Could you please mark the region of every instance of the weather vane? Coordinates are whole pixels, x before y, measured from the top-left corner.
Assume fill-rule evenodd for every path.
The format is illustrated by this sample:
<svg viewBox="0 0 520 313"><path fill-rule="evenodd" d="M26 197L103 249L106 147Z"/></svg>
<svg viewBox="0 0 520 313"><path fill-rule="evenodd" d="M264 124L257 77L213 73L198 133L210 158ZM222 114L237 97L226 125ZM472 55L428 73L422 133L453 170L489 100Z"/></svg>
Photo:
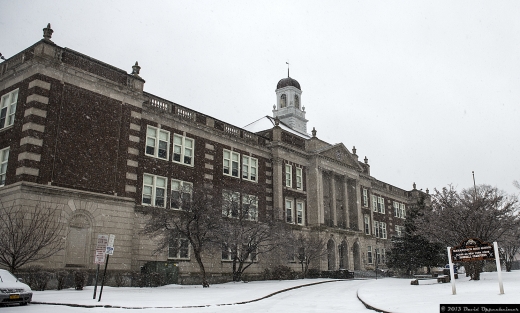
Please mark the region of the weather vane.
<svg viewBox="0 0 520 313"><path fill-rule="evenodd" d="M289 62L286 62L286 63L288 66L288 77L290 77L289 72Z"/></svg>

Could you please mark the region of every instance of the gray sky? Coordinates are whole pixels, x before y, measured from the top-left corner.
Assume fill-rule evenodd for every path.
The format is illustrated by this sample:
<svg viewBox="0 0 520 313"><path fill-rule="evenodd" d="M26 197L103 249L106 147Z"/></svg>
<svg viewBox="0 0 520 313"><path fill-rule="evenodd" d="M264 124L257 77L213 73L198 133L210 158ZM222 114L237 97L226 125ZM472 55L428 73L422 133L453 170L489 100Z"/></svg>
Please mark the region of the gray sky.
<svg viewBox="0 0 520 313"><path fill-rule="evenodd" d="M471 172L475 171L477 184L486 183L512 193L519 193L512 185L512 180L520 180L519 164L520 160L520 1L158 1L0 1L0 52L7 58L42 39L42 29L50 22L54 31L52 40L58 45L70 48L130 72L135 61L139 61L146 91L239 126L244 126L264 115L271 115L277 81L287 76L287 60L290 64L291 77L299 81L303 92L301 102L306 107L309 131L316 126L318 137L331 143L343 142L350 150L355 145L361 160L367 155L373 177L409 191L414 180L419 188L441 188L451 183L460 189L473 186Z"/></svg>

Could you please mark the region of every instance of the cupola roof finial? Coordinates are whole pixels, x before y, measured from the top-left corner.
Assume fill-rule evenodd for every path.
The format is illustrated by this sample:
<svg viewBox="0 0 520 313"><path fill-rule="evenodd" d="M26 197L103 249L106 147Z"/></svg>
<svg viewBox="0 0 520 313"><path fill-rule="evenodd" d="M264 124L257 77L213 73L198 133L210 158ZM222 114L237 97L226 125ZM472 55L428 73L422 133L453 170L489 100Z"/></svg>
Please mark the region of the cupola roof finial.
<svg viewBox="0 0 520 313"><path fill-rule="evenodd" d="M288 77L290 77L289 72L289 64L287 61L286 63L288 66Z"/></svg>
<svg viewBox="0 0 520 313"><path fill-rule="evenodd" d="M43 29L43 36L44 40L52 42L51 38L52 36L53 30L51 29L51 25L52 24L48 23L47 27Z"/></svg>
<svg viewBox="0 0 520 313"><path fill-rule="evenodd" d="M140 71L141 67L139 66L137 61L136 61L134 66L132 66L132 75L137 76L139 76Z"/></svg>

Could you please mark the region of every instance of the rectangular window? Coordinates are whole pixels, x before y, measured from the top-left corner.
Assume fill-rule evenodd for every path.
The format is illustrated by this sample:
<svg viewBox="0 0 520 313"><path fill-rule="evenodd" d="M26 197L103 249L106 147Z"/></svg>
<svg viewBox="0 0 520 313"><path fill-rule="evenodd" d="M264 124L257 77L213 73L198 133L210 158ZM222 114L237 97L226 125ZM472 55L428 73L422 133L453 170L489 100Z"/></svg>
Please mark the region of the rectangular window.
<svg viewBox="0 0 520 313"><path fill-rule="evenodd" d="M239 170L240 154L229 150L224 149L223 154L223 173L226 175L239 178Z"/></svg>
<svg viewBox="0 0 520 313"><path fill-rule="evenodd" d="M379 248L375 248L376 259L376 263L379 264L381 264L381 257L380 250Z"/></svg>
<svg viewBox="0 0 520 313"><path fill-rule="evenodd" d="M8 161L10 148L9 147L1 150L0 151L0 186L4 186L6 181L6 176Z"/></svg>
<svg viewBox="0 0 520 313"><path fill-rule="evenodd" d="M254 158L247 156L242 156L242 178L246 180L254 181L257 182L258 160Z"/></svg>
<svg viewBox="0 0 520 313"><path fill-rule="evenodd" d="M378 198L378 212L384 214L385 212L385 208L384 197L383 199L380 195Z"/></svg>
<svg viewBox="0 0 520 313"><path fill-rule="evenodd" d="M380 227L380 238L385 239L387 239L387 233L386 224L385 222L381 222L379 223Z"/></svg>
<svg viewBox="0 0 520 313"><path fill-rule="evenodd" d="M244 214L243 218L249 220L253 221L257 221L258 219L258 199L256 196L250 195L242 195L242 214Z"/></svg>
<svg viewBox="0 0 520 313"><path fill-rule="evenodd" d="M376 238L379 238L380 237L380 233L379 222L377 221L373 221L373 233Z"/></svg>
<svg viewBox="0 0 520 313"><path fill-rule="evenodd" d="M372 252L372 248L371 246L367 246L367 263L369 264L373 264Z"/></svg>
<svg viewBox="0 0 520 313"><path fill-rule="evenodd" d="M142 204L145 205L152 206L165 207L166 178L154 175L144 174L143 177L143 181Z"/></svg>
<svg viewBox="0 0 520 313"><path fill-rule="evenodd" d="M302 176L302 168L296 168L296 187L298 190L302 190L303 189Z"/></svg>
<svg viewBox="0 0 520 313"><path fill-rule="evenodd" d="M386 262L386 253L385 248L381 248L381 263L385 264Z"/></svg>
<svg viewBox="0 0 520 313"><path fill-rule="evenodd" d="M163 159L168 160L169 156L168 154L169 152L170 132L151 126L147 126L145 155Z"/></svg>
<svg viewBox="0 0 520 313"><path fill-rule="evenodd" d="M364 215L364 226L365 234L370 235L370 216L368 215Z"/></svg>
<svg viewBox="0 0 520 313"><path fill-rule="evenodd" d="M404 234L405 228L404 226L396 225L395 226L396 236L398 237L402 237Z"/></svg>
<svg viewBox="0 0 520 313"><path fill-rule="evenodd" d="M18 88L2 96L0 102L0 129L13 125L15 116L17 102L18 94Z"/></svg>
<svg viewBox="0 0 520 313"><path fill-rule="evenodd" d="M371 196L372 200L372 208L374 212L377 212L378 211L377 202L377 196L373 195Z"/></svg>
<svg viewBox="0 0 520 313"><path fill-rule="evenodd" d="M363 205L364 207L368 207L368 190L365 188L361 189L363 190Z"/></svg>
<svg viewBox="0 0 520 313"><path fill-rule="evenodd" d="M191 166L195 165L194 164L194 140L181 135L174 134L173 139L173 162L179 163Z"/></svg>
<svg viewBox="0 0 520 313"><path fill-rule="evenodd" d="M231 261L232 259L232 254L231 249L226 243L222 243L222 254L221 259L224 261Z"/></svg>
<svg viewBox="0 0 520 313"><path fill-rule="evenodd" d="M238 218L239 216L241 203L240 202L240 193L238 192L234 192L226 190L223 190L222 193L223 198L222 207L222 215L227 217Z"/></svg>
<svg viewBox="0 0 520 313"><path fill-rule="evenodd" d="M400 217L400 209L399 202L395 201L393 203L394 212L394 216L396 217Z"/></svg>
<svg viewBox="0 0 520 313"><path fill-rule="evenodd" d="M406 214L405 205L406 204L400 203L400 211L401 215L400 217L404 219L406 218Z"/></svg>
<svg viewBox="0 0 520 313"><path fill-rule="evenodd" d="M180 209L188 204L191 200L192 193L193 189L193 183L172 179L171 184L171 188L170 207L173 209Z"/></svg>
<svg viewBox="0 0 520 313"><path fill-rule="evenodd" d="M286 222L289 223L294 223L293 212L293 201L291 200L286 199L285 201L286 215Z"/></svg>
<svg viewBox="0 0 520 313"><path fill-rule="evenodd" d="M292 166L288 164L286 164L285 167L285 183L286 187L288 187L292 188Z"/></svg>
<svg viewBox="0 0 520 313"><path fill-rule="evenodd" d="M304 204L305 203L297 201L296 204L297 208L296 209L296 223L299 225L304 225Z"/></svg>
<svg viewBox="0 0 520 313"><path fill-rule="evenodd" d="M189 259L189 243L188 239L180 236L176 236L178 237L174 237L169 240L168 253L168 258L177 259Z"/></svg>

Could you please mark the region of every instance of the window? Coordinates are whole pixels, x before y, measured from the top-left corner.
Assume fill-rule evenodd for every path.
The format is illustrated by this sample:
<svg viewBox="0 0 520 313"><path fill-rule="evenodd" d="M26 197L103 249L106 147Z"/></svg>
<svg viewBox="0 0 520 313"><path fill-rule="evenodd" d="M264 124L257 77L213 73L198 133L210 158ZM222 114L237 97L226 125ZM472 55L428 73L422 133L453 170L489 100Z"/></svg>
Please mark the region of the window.
<svg viewBox="0 0 520 313"><path fill-rule="evenodd" d="M223 190L222 194L223 196L222 211L222 215L228 217L238 218L240 211L240 193L236 192L232 192L227 190Z"/></svg>
<svg viewBox="0 0 520 313"><path fill-rule="evenodd" d="M15 116L17 102L18 94L18 89L10 92L2 96L0 102L0 129L13 125Z"/></svg>
<svg viewBox="0 0 520 313"><path fill-rule="evenodd" d="M256 183L257 179L258 161L258 159L247 156L243 156L242 159L242 178L246 180L255 181Z"/></svg>
<svg viewBox="0 0 520 313"><path fill-rule="evenodd" d="M223 173L226 175L239 178L239 170L240 154L238 153L227 150L223 150Z"/></svg>
<svg viewBox="0 0 520 313"><path fill-rule="evenodd" d="M293 201L288 199L285 200L286 216L286 222L289 223L294 223L293 212Z"/></svg>
<svg viewBox="0 0 520 313"><path fill-rule="evenodd" d="M286 164L285 167L285 180L286 186L292 188L292 166L288 164Z"/></svg>
<svg viewBox="0 0 520 313"><path fill-rule="evenodd" d="M231 261L232 259L232 253L231 249L228 245L227 243L222 243L222 254L221 259L225 261Z"/></svg>
<svg viewBox="0 0 520 313"><path fill-rule="evenodd" d="M175 162L187 165L193 166L194 162L194 140L178 134L174 134L173 139L173 162Z"/></svg>
<svg viewBox="0 0 520 313"><path fill-rule="evenodd" d="M376 262L377 264L381 264L381 257L380 250L379 248L375 248Z"/></svg>
<svg viewBox="0 0 520 313"><path fill-rule="evenodd" d="M280 108L285 108L286 106L286 95L284 94L282 94L280 98Z"/></svg>
<svg viewBox="0 0 520 313"><path fill-rule="evenodd" d="M170 207L173 209L181 209L182 206L188 204L191 200L192 193L193 189L193 183L172 179L171 184L171 188Z"/></svg>
<svg viewBox="0 0 520 313"><path fill-rule="evenodd" d="M372 248L371 246L367 246L367 260L368 264L372 264L373 262L372 252Z"/></svg>
<svg viewBox="0 0 520 313"><path fill-rule="evenodd" d="M242 213L244 214L243 218L249 220L253 221L257 221L258 219L258 199L256 196L248 195L242 195Z"/></svg>
<svg viewBox="0 0 520 313"><path fill-rule="evenodd" d="M380 237L380 233L379 222L377 221L373 221L373 233L376 238L379 238Z"/></svg>
<svg viewBox="0 0 520 313"><path fill-rule="evenodd" d="M180 236L175 236L177 237L173 237L169 240L168 253L168 258L179 259L189 259L189 243L188 239Z"/></svg>
<svg viewBox="0 0 520 313"><path fill-rule="evenodd" d="M395 226L396 235L397 237L401 237L403 236L405 231L405 227L404 226L396 225Z"/></svg>
<svg viewBox="0 0 520 313"><path fill-rule="evenodd" d="M296 202L296 223L299 225L304 225L304 204L305 203L297 201L299 202Z"/></svg>
<svg viewBox="0 0 520 313"><path fill-rule="evenodd" d="M377 196L373 195L371 196L372 200L372 208L374 212L377 212L378 211L377 202Z"/></svg>
<svg viewBox="0 0 520 313"><path fill-rule="evenodd" d="M142 204L145 205L163 207L165 207L165 198L166 182L166 178L154 175L144 174L143 177L143 181Z"/></svg>
<svg viewBox="0 0 520 313"><path fill-rule="evenodd" d="M363 195L363 206L368 207L368 190L365 188L362 189Z"/></svg>
<svg viewBox="0 0 520 313"><path fill-rule="evenodd" d="M169 150L170 132L156 128L151 126L147 126L146 139L146 144L145 153L146 155L163 159L168 160L169 156L168 155Z"/></svg>
<svg viewBox="0 0 520 313"><path fill-rule="evenodd" d="M386 253L385 248L381 248L380 251L381 249L381 263L385 264L386 262Z"/></svg>
<svg viewBox="0 0 520 313"><path fill-rule="evenodd" d="M6 176L8 161L10 148L9 147L1 150L0 151L0 186L4 186L6 181Z"/></svg>
<svg viewBox="0 0 520 313"><path fill-rule="evenodd" d="M368 215L364 215L364 226L365 234L370 235L370 216Z"/></svg>
<svg viewBox="0 0 520 313"><path fill-rule="evenodd" d="M297 95L295 95L294 98L295 107L298 109L300 109L300 107L299 96Z"/></svg>
<svg viewBox="0 0 520 313"><path fill-rule="evenodd" d="M380 237L383 239L387 239L387 233L386 224L385 222L381 222L379 223L380 227Z"/></svg>
<svg viewBox="0 0 520 313"><path fill-rule="evenodd" d="M396 217L405 219L406 218L405 205L396 201L393 202L394 210L394 216Z"/></svg>
<svg viewBox="0 0 520 313"><path fill-rule="evenodd" d="M394 212L394 216L396 217L400 217L400 213L399 202L395 201L393 203Z"/></svg>
<svg viewBox="0 0 520 313"><path fill-rule="evenodd" d="M384 198L383 199L380 195L378 198L378 212L383 214L385 213L385 209Z"/></svg>
<svg viewBox="0 0 520 313"><path fill-rule="evenodd" d="M406 214L405 205L402 203L400 203L400 209L401 215L400 217L404 219L406 218Z"/></svg>
<svg viewBox="0 0 520 313"><path fill-rule="evenodd" d="M302 190L303 189L302 178L302 168L296 168L296 187L298 190Z"/></svg>

